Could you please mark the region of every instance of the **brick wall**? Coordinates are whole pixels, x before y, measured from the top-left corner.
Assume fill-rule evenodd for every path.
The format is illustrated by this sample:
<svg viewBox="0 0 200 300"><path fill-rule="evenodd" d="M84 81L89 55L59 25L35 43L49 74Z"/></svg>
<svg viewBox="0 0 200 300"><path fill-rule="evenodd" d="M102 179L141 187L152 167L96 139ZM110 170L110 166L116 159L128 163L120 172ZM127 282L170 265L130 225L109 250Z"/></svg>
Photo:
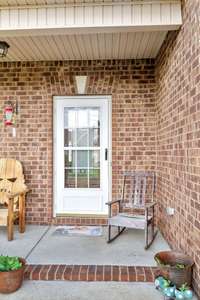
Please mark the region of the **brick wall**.
<svg viewBox="0 0 200 300"><path fill-rule="evenodd" d="M53 177L52 170L52 151L53 147L52 138L53 129L52 125L52 95L72 95L76 94L73 77L76 74L80 75L89 74L89 80L87 93L93 95L112 95L112 120L113 174L113 198L119 195L122 182L122 171L133 169L154 169L156 160L155 143L155 90L154 61L150 60L124 61L99 61L67 62L44 62L0 63L0 120L2 120L2 109L9 100L13 101L18 100L20 107L20 117L18 121L17 137L13 138L9 128L0 127L1 146L0 151L0 157L13 157L21 160L24 166L26 182L31 190L26 201L27 222L44 224L52 222L52 181ZM73 224L105 224L106 220L101 218L62 218L53 221L57 224L62 224L66 222Z"/></svg>
<svg viewBox="0 0 200 300"><path fill-rule="evenodd" d="M194 271L194 285L200 296L200 59L200 24L199 20L200 12L200 0L189 0L183 2L183 25L178 33L169 33L157 59L157 65L156 74L158 83L157 106L157 128L158 136L157 140L158 156L157 160L158 180L159 220L159 224L165 236L174 249L181 249L193 257L196 264ZM175 215L172 217L167 216L165 210L167 206L175 207Z"/></svg>

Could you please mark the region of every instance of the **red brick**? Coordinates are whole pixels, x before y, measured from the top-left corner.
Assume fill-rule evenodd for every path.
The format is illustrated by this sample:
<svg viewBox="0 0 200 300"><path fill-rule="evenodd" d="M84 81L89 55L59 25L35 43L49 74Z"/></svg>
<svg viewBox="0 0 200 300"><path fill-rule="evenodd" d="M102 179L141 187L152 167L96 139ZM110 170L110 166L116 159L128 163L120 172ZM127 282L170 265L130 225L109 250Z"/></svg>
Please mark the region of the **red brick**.
<svg viewBox="0 0 200 300"><path fill-rule="evenodd" d="M136 268L133 266L129 266L128 269L129 277L129 281L134 282L136 281Z"/></svg>
<svg viewBox="0 0 200 300"><path fill-rule="evenodd" d="M85 265L83 265L82 267L81 265L80 272L80 278L78 278L82 281L87 281L88 279L88 270L89 266Z"/></svg>
<svg viewBox="0 0 200 300"><path fill-rule="evenodd" d="M59 266L56 273L55 278L57 280L63 280L64 273L66 266L64 265L59 265Z"/></svg>
<svg viewBox="0 0 200 300"><path fill-rule="evenodd" d="M88 281L95 281L96 279L96 266L94 265L90 265L88 269Z"/></svg>
<svg viewBox="0 0 200 300"><path fill-rule="evenodd" d="M26 279L30 279L30 275L32 271L35 266L33 265L26 265L24 273L24 278Z"/></svg>
<svg viewBox="0 0 200 300"><path fill-rule="evenodd" d="M120 281L128 281L129 279L128 267L126 266L121 266L120 269Z"/></svg>
<svg viewBox="0 0 200 300"><path fill-rule="evenodd" d="M119 266L112 266L112 280L115 281L120 281L120 275Z"/></svg>
<svg viewBox="0 0 200 300"><path fill-rule="evenodd" d="M103 271L104 273L103 266L97 266L96 269L96 281L103 281L104 280L104 276Z"/></svg>
<svg viewBox="0 0 200 300"><path fill-rule="evenodd" d="M112 276L111 271L111 266L104 266L104 277L103 275L104 281L111 281L111 274Z"/></svg>
<svg viewBox="0 0 200 300"><path fill-rule="evenodd" d="M80 280L80 274L81 266L77 265L74 265L72 270L72 274L71 279L72 281L76 281Z"/></svg>
<svg viewBox="0 0 200 300"><path fill-rule="evenodd" d="M66 266L65 271L64 269L63 279L66 280L71 280L72 278L72 274L73 266Z"/></svg>
<svg viewBox="0 0 200 300"><path fill-rule="evenodd" d="M51 266L48 271L47 276L48 280L55 280L56 278L56 273L59 266L57 265L51 265Z"/></svg>
<svg viewBox="0 0 200 300"><path fill-rule="evenodd" d="M40 274L42 267L42 265L37 265L36 269L35 267L31 274L31 279L34 280L39 280L40 278Z"/></svg>
<svg viewBox="0 0 200 300"><path fill-rule="evenodd" d="M48 280L48 272L51 266L52 265L43 265L40 271L39 275L39 279L42 280Z"/></svg>
<svg viewBox="0 0 200 300"><path fill-rule="evenodd" d="M136 281L139 282L144 282L145 281L145 277L144 268L142 267L137 266L135 267L136 271Z"/></svg>

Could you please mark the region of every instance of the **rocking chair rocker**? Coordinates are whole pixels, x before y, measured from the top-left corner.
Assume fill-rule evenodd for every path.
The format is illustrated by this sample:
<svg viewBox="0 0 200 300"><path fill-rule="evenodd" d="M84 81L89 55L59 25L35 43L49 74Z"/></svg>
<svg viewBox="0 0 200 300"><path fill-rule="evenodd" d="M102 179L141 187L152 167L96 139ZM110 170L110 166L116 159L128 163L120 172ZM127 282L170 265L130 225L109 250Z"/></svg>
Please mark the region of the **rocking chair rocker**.
<svg viewBox="0 0 200 300"><path fill-rule="evenodd" d="M28 191L27 187L24 183L24 177L21 163L14 159L0 159L0 226L7 226L7 232L9 241L13 239L13 227L15 219L19 219L19 230L22 234L25 230L25 196Z"/></svg>
<svg viewBox="0 0 200 300"><path fill-rule="evenodd" d="M155 184L155 174L152 172L137 171L133 172L125 172L123 182L122 197L120 200L116 200L106 203L109 207L108 232L108 244L114 240L127 228L141 229L145 231L145 249L148 249L154 240L157 233L154 229L154 208L157 202L154 202ZM113 226L118 228L118 233L113 237L111 237L111 230ZM113 215L112 208L114 204L118 204L118 213L115 215ZM149 227L151 227L151 238L149 241Z"/></svg>

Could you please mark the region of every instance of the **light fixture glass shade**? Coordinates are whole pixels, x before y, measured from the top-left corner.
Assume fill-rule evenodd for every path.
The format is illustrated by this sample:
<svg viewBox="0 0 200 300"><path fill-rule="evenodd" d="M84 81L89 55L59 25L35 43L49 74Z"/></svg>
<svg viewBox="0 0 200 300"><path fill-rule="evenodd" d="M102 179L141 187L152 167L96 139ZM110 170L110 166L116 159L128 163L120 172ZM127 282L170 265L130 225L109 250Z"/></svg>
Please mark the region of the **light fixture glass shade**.
<svg viewBox="0 0 200 300"><path fill-rule="evenodd" d="M7 42L3 41L0 41L0 57L5 57L7 54L9 46L10 47Z"/></svg>
<svg viewBox="0 0 200 300"><path fill-rule="evenodd" d="M78 94L85 94L86 92L87 76L75 76L76 86Z"/></svg>

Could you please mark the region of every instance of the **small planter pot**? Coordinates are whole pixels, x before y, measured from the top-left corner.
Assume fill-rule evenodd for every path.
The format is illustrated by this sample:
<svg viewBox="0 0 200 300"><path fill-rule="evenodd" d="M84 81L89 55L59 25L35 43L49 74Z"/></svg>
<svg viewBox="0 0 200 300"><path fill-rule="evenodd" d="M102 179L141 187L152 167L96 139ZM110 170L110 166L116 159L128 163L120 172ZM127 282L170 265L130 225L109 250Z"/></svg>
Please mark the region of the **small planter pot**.
<svg viewBox="0 0 200 300"><path fill-rule="evenodd" d="M175 284L177 288L186 283L187 283L188 286L191 286L192 273L192 269L194 262L190 257L182 253L177 252L173 251L165 251L157 253L154 257L157 263L159 270L159 275L160 275L166 278ZM177 266L178 264L182 264L186 267L182 268L178 268ZM163 264L158 264L158 259L162 263Z"/></svg>
<svg viewBox="0 0 200 300"><path fill-rule="evenodd" d="M188 300L193 298L193 294L192 290L188 289L184 291L181 291L177 289L175 291L175 299L180 300Z"/></svg>
<svg viewBox="0 0 200 300"><path fill-rule="evenodd" d="M169 298L174 298L175 296L175 294L176 286L170 286L163 289L163 291L164 295Z"/></svg>
<svg viewBox="0 0 200 300"><path fill-rule="evenodd" d="M22 267L20 269L11 271L1 272L0 273L0 293L9 294L7 293L12 293L19 289L21 287L23 280L25 266L26 262L23 258L19 258L20 262L22 263Z"/></svg>
<svg viewBox="0 0 200 300"><path fill-rule="evenodd" d="M167 288L169 284L168 282L164 277L160 276L158 276L155 280L155 285L156 289L163 291L163 290L166 286Z"/></svg>
<svg viewBox="0 0 200 300"><path fill-rule="evenodd" d="M185 297L184 292L176 289L175 292L175 299L180 300L185 300Z"/></svg>
<svg viewBox="0 0 200 300"><path fill-rule="evenodd" d="M192 290L189 290L189 289L184 292L185 299L192 299L193 298L193 294Z"/></svg>

